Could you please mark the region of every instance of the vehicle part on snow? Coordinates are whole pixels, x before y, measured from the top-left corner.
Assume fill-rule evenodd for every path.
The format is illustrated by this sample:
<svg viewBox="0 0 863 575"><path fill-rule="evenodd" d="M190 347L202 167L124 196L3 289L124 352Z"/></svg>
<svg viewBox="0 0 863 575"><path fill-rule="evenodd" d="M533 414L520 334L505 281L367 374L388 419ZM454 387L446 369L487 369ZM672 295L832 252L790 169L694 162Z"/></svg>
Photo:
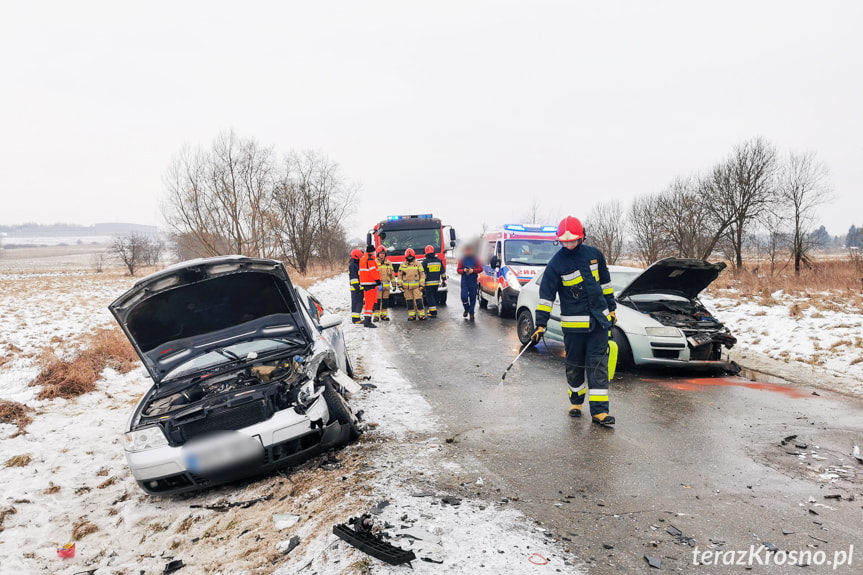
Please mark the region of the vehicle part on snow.
<svg viewBox="0 0 863 575"><path fill-rule="evenodd" d="M382 540L371 531L373 525L371 517L366 514L356 518L351 518L347 524L338 524L333 526L333 533L339 538L363 552L390 565L398 565L411 562L416 559L415 552L402 549Z"/></svg>
<svg viewBox="0 0 863 575"><path fill-rule="evenodd" d="M283 555L287 555L297 547L299 546L300 542L300 536L292 536L289 540L283 541L277 544L277 551Z"/></svg>
<svg viewBox="0 0 863 575"><path fill-rule="evenodd" d="M653 568L660 569L662 563L660 558L644 554L644 559L648 562L649 566Z"/></svg>
<svg viewBox="0 0 863 575"><path fill-rule="evenodd" d="M64 545L56 550L59 557L64 558L74 558L76 551L76 544L73 542Z"/></svg>
<svg viewBox="0 0 863 575"><path fill-rule="evenodd" d="M173 560L167 563L163 571L163 575L168 575L177 571L181 569L186 566L182 560Z"/></svg>
<svg viewBox="0 0 863 575"><path fill-rule="evenodd" d="M444 504L452 505L453 506L457 506L461 504L462 500L456 497L452 496L447 496L443 498L442 497L441 502Z"/></svg>
<svg viewBox="0 0 863 575"><path fill-rule="evenodd" d="M295 514L280 513L272 514L272 518L274 522L276 530L280 530L285 529L293 526L300 520L300 516Z"/></svg>
<svg viewBox="0 0 863 575"><path fill-rule="evenodd" d="M272 494L268 494L268 495L248 500L236 502L216 503L218 504L205 505L193 504L188 507L192 508L200 508L222 512L232 508L238 507L244 509L248 508L260 502L272 499Z"/></svg>

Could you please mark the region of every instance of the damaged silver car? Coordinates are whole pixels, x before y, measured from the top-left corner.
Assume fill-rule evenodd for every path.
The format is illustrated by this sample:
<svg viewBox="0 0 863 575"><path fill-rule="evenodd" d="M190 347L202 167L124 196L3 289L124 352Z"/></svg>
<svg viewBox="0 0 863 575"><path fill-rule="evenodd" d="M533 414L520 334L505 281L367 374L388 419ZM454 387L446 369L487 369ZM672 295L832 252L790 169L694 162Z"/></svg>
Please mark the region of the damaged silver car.
<svg viewBox="0 0 863 575"><path fill-rule="evenodd" d="M341 316L324 313L317 300L293 285L284 266L278 261L235 256L186 261L142 279L110 305L110 310L139 355L153 383L131 414L124 437L126 457L132 474L145 492L162 495L193 491L296 464L322 452L346 444L358 437L357 420L346 402L346 392L360 388L347 374L352 371L341 331Z"/></svg>

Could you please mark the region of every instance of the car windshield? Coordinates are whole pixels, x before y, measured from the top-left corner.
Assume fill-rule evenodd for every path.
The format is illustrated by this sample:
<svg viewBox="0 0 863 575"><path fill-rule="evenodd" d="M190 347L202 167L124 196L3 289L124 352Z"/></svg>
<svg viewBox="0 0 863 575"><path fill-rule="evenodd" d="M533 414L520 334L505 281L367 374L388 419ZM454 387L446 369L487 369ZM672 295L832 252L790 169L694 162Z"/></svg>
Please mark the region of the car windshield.
<svg viewBox="0 0 863 575"><path fill-rule="evenodd" d="M546 265L550 259L558 249L551 240L510 239L504 241L504 259L506 264L511 265L525 265L542 266Z"/></svg>
<svg viewBox="0 0 863 575"><path fill-rule="evenodd" d="M619 292L633 281L637 277L643 272L639 271L610 271L611 283L615 293Z"/></svg>
<svg viewBox="0 0 863 575"><path fill-rule="evenodd" d="M388 255L403 255L406 249L413 248L418 254L422 254L425 246L430 245L434 247L436 252L440 252L441 242L441 232L440 228L428 228L422 229L386 230L381 243L387 248Z"/></svg>
<svg viewBox="0 0 863 575"><path fill-rule="evenodd" d="M165 376L164 381L175 379L194 372L213 367L239 359L244 358L251 353L259 354L276 350L281 348L289 349L291 342L287 340L263 339L243 342L211 351L186 362L174 369Z"/></svg>

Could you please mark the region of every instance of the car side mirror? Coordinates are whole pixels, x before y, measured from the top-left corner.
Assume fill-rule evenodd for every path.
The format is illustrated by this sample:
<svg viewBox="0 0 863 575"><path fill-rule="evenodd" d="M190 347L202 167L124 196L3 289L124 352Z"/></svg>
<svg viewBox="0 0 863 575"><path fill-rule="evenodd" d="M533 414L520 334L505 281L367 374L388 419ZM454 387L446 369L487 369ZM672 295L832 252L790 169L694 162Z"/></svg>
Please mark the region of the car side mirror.
<svg viewBox="0 0 863 575"><path fill-rule="evenodd" d="M321 331L335 327L336 327L342 324L343 320L342 316L335 314L325 314L320 317L318 322L318 326Z"/></svg>
<svg viewBox="0 0 863 575"><path fill-rule="evenodd" d="M496 269L500 267L500 258L497 256L492 256L490 260L490 265L491 267Z"/></svg>
<svg viewBox="0 0 863 575"><path fill-rule="evenodd" d="M456 233L453 227L449 229L450 247L454 248L456 244Z"/></svg>

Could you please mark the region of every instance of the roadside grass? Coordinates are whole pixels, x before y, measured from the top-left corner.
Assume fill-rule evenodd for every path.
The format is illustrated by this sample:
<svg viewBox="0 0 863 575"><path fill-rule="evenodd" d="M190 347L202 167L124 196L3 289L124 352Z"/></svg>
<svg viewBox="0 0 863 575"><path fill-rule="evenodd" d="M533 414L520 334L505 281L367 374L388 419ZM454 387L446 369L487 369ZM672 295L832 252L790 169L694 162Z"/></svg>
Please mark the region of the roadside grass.
<svg viewBox="0 0 863 575"><path fill-rule="evenodd" d="M6 400L0 400L0 423L12 424L18 426L18 434L23 433L28 425L33 421L31 414L33 409L23 404L14 401Z"/></svg>
<svg viewBox="0 0 863 575"><path fill-rule="evenodd" d="M5 467L9 468L12 467L25 467L31 463L32 459L31 454L20 454L22 455L17 455L10 458L5 462Z"/></svg>
<svg viewBox="0 0 863 575"><path fill-rule="evenodd" d="M293 283L298 286L307 289L319 281L330 278L347 271L347 263L342 267L316 264L310 267L305 274L300 274L297 270L289 269L290 276Z"/></svg>
<svg viewBox="0 0 863 575"><path fill-rule="evenodd" d="M30 385L43 387L36 397L39 399L72 398L94 391L103 370L108 366L121 374L130 372L136 365L138 358L130 344L120 330L115 328L100 328L83 337L82 348L68 359L60 357L53 348L45 348L39 358L40 372Z"/></svg>

